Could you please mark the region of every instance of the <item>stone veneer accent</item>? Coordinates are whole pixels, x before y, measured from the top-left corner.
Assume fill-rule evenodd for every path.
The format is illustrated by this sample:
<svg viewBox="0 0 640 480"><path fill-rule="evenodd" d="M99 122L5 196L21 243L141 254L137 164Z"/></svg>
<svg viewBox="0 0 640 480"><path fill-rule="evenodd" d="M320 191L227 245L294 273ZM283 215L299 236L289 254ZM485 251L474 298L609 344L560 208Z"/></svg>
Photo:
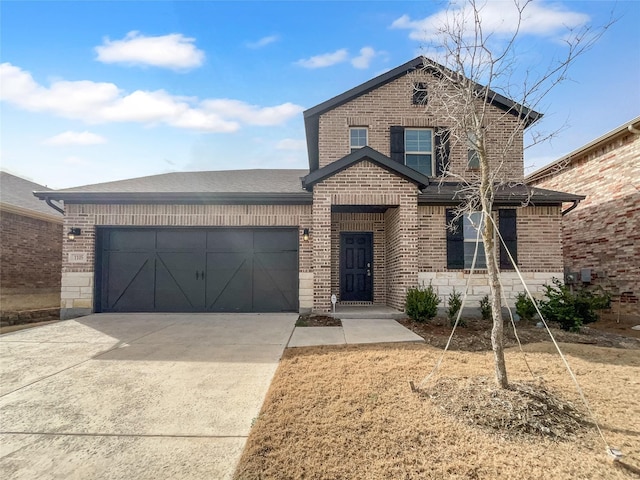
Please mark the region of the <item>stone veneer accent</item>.
<svg viewBox="0 0 640 480"><path fill-rule="evenodd" d="M349 127L368 127L368 145L385 155L390 156L390 126L421 127L442 127L451 128L451 105L447 104L446 108L439 109L434 97L434 77L417 70L322 114L319 120L319 166L323 167L341 158L350 153L349 138ZM523 181L523 136L515 116L496 107L490 105L487 110L487 140L490 158L494 159L493 168L499 173L498 178L508 180ZM477 169L468 169L467 145L466 132L452 131L450 159L452 173L471 179L477 177L478 173ZM427 83L427 90L432 92L428 105L412 105L413 86L415 82ZM510 149L506 147L505 140L515 133Z"/></svg>
<svg viewBox="0 0 640 480"><path fill-rule="evenodd" d="M312 306L310 291L313 280L311 242L302 240L302 229L311 227L311 205L132 205L75 204L67 203L65 207L64 232L68 231L72 226L82 228L82 234L73 241L64 238L63 247L61 316L67 318L87 314L93 312L94 290L95 241L96 226L136 226L181 227L191 226L206 227L298 227L300 239L299 244L300 297L299 309L308 311ZM70 262L69 253L80 253L86 255L86 262L80 263Z"/></svg>
<svg viewBox="0 0 640 480"><path fill-rule="evenodd" d="M593 146L573 155L544 174L536 176L531 183L542 188L563 190L586 196L576 209L562 217L562 238L564 249L564 265L567 270L578 273L583 269L591 269L593 277L592 284L603 288L613 294L612 311L627 316L632 320L640 320L640 136L624 129ZM622 297L623 292L633 292Z"/></svg>
<svg viewBox="0 0 640 480"><path fill-rule="evenodd" d="M441 300L440 307L446 307L447 299L455 287L456 292L464 293L469 276L469 272L457 271L450 271L446 272L420 272L418 276L420 286L427 286L431 283ZM479 301L486 295L490 293L490 289L486 272L479 272L474 274L470 280L470 285L467 298L466 308L479 308ZM562 278L562 271L556 272L522 272L523 277L531 293L537 298L542 298L544 284L550 283L553 278ZM516 295L525 290L515 271L502 271L501 276L503 290L509 306L514 307Z"/></svg>

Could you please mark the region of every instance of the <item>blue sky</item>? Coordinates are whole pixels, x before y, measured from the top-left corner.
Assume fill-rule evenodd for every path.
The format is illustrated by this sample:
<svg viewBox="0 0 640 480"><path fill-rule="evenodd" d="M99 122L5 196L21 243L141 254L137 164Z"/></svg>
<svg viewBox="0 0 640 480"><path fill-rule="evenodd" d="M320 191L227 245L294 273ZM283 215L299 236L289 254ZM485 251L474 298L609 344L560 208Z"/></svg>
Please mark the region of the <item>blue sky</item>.
<svg viewBox="0 0 640 480"><path fill-rule="evenodd" d="M307 168L302 111L424 53L426 30L448 4L436 1L287 1L283 2L151 1L1 1L0 168L55 189L167 172L256 168ZM536 1L532 26L521 39L522 56L518 68L537 69L560 48L563 31L558 24L603 25L612 14L619 19L594 46L571 67L570 80L557 87L543 103L541 128L551 131L566 123L568 127L551 142L527 150L524 158L528 173L640 115L640 1ZM487 18L508 26L507 3L489 0Z"/></svg>

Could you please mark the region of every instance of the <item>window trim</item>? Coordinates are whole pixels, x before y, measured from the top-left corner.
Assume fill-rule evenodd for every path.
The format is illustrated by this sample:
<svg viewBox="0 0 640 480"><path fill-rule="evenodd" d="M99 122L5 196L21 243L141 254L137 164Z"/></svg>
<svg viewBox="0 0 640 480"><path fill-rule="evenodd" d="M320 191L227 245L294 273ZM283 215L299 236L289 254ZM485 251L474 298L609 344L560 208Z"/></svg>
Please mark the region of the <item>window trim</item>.
<svg viewBox="0 0 640 480"><path fill-rule="evenodd" d="M352 153L363 147L368 146L369 142L368 127L362 126L350 126L349 129L349 145L350 153ZM363 130L365 133L365 143L364 145L356 146L352 145L352 132L355 130Z"/></svg>
<svg viewBox="0 0 640 480"><path fill-rule="evenodd" d="M480 167L479 158L479 154L476 148L474 148L474 144L476 140L475 134L469 130L467 133L467 169L474 170L478 170ZM474 161L474 165L472 165L472 161Z"/></svg>
<svg viewBox="0 0 640 480"><path fill-rule="evenodd" d="M425 174L424 172L420 172L427 176L431 177L435 176L436 166L436 149L434 144L435 140L435 128L410 128L406 127L408 128L404 128L403 136L404 154L404 165L410 168L414 168L407 164L407 155L430 155L431 159L431 174ZM431 149L429 152L425 151L415 151L407 149L407 131L426 131L430 132L431 138ZM415 167L414 170L419 171Z"/></svg>
<svg viewBox="0 0 640 480"><path fill-rule="evenodd" d="M475 270L485 270L487 266L486 258L483 258L485 262L480 263L481 258L480 256L480 252L484 253L484 243L481 232L479 237L477 233L472 237L465 236L465 220L470 223L476 233L478 229L482 228L485 220L481 217L480 226L476 229L472 220L471 222L471 215L478 214L482 215L482 211L474 211L469 213L465 213L460 219L462 224L462 229L463 245L465 246L469 243L473 244L475 249L476 238L478 241L478 256L476 260ZM466 257L463 260L464 269L470 269L472 264L467 264Z"/></svg>

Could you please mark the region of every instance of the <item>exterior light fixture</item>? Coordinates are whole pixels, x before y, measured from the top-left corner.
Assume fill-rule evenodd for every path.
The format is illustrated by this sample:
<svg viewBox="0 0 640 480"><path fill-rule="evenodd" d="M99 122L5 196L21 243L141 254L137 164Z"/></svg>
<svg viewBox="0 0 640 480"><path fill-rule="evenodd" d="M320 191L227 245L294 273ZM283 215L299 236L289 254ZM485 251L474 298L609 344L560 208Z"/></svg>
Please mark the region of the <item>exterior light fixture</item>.
<svg viewBox="0 0 640 480"><path fill-rule="evenodd" d="M303 231L303 239L304 241L308 241L309 239L309 228L304 228Z"/></svg>
<svg viewBox="0 0 640 480"><path fill-rule="evenodd" d="M74 241L76 237L81 235L81 228L71 227L67 235L68 240L70 241Z"/></svg>

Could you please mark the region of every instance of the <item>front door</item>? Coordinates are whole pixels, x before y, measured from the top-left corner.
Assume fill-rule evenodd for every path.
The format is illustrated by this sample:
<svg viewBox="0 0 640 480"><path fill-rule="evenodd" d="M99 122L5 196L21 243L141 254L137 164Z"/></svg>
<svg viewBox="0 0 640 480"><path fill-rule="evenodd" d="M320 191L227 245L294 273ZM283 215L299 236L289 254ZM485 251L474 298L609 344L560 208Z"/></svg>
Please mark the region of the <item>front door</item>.
<svg viewBox="0 0 640 480"><path fill-rule="evenodd" d="M357 301L368 302L373 301L373 270L372 233L341 233L341 239L340 262L340 285L341 301Z"/></svg>

